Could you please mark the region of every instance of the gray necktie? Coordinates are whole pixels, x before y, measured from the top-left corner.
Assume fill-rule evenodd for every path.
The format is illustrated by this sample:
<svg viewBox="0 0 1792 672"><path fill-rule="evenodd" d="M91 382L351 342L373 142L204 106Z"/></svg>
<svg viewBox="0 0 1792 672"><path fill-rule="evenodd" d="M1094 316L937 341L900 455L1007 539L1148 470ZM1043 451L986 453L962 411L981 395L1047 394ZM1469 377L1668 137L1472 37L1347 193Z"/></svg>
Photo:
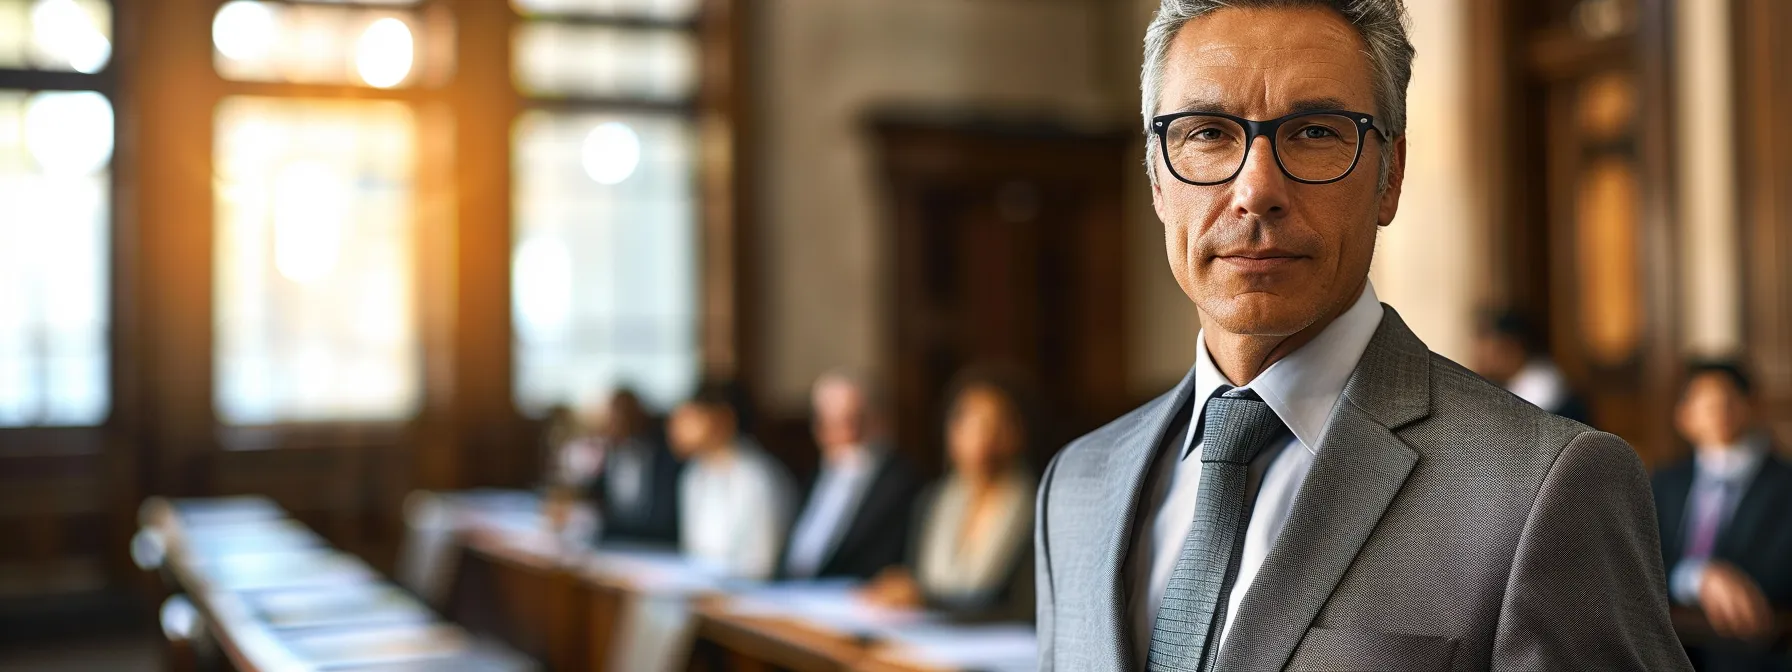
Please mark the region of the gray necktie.
<svg viewBox="0 0 1792 672"><path fill-rule="evenodd" d="M1234 389L1208 401L1203 416L1201 459L1203 463L1197 493L1195 517L1167 585L1154 624L1148 662L1150 672L1210 670L1226 614L1227 594L1236 576L1248 514L1248 467L1261 450L1283 433L1284 425L1270 407L1251 391Z"/></svg>

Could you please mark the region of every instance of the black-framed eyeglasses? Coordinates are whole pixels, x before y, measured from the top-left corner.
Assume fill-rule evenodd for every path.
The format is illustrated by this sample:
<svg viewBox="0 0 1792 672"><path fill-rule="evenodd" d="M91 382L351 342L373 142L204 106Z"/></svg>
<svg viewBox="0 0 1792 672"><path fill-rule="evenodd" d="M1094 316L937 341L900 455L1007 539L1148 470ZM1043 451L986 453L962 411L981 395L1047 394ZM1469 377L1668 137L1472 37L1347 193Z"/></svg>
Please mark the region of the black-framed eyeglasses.
<svg viewBox="0 0 1792 672"><path fill-rule="evenodd" d="M1205 112L1182 112L1157 116L1152 121L1166 165L1179 181L1198 186L1213 186L1233 180L1242 170L1256 137L1268 136L1277 165L1288 178L1306 184L1326 184L1346 178L1358 163L1367 132L1374 129L1385 141L1388 134L1375 126L1373 115L1343 110L1324 110L1297 113L1266 121L1256 121L1219 113Z"/></svg>

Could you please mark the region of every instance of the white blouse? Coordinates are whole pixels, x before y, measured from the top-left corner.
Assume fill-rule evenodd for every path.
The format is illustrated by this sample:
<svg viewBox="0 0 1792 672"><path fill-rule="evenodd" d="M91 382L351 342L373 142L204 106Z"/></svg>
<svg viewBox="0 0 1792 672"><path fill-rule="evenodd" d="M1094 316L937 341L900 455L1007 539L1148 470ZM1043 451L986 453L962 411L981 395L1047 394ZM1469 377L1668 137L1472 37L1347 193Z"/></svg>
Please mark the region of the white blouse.
<svg viewBox="0 0 1792 672"><path fill-rule="evenodd" d="M680 538L683 552L739 578L766 579L773 574L787 531L793 493L790 478L782 465L749 440L741 440L729 454L695 459L686 467L680 481Z"/></svg>

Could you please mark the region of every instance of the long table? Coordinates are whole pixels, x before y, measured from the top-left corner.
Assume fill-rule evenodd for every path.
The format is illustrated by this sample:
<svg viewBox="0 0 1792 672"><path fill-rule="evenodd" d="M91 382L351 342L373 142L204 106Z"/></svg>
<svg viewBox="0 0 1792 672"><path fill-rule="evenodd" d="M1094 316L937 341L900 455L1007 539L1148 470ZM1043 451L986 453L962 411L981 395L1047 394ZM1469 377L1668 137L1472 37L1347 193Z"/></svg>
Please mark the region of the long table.
<svg viewBox="0 0 1792 672"><path fill-rule="evenodd" d="M142 524L152 545L160 547L160 566L197 612L207 632L230 665L240 672L401 672L408 670L450 672L523 672L539 666L496 642L483 640L440 618L412 594L385 580L356 557L330 547L326 541L264 497L235 497L208 499L150 499L142 508Z"/></svg>
<svg viewBox="0 0 1792 672"><path fill-rule="evenodd" d="M476 631L491 633L558 670L618 670L630 672L759 670L908 672L1033 670L1034 642L1031 627L1017 624L963 625L946 622L937 614L877 609L858 603L852 586L842 583L758 584L735 581L668 551L589 546L589 534L556 535L539 502L517 493L480 492L435 494L433 505L443 513L428 518L452 521L458 556L447 613Z"/></svg>

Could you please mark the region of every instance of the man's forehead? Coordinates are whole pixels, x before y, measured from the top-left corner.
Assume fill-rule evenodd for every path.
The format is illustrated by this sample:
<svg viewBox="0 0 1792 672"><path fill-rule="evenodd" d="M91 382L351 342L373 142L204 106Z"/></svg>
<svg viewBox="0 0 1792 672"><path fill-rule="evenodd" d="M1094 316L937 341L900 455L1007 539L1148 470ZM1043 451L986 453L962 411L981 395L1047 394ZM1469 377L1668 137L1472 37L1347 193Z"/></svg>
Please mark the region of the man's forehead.
<svg viewBox="0 0 1792 672"><path fill-rule="evenodd" d="M1160 112L1206 108L1241 115L1280 113L1303 107L1305 101L1340 101L1353 108L1366 109L1372 104L1370 69L1361 36L1341 17L1325 9L1225 9L1191 20L1179 31L1168 52Z"/></svg>

